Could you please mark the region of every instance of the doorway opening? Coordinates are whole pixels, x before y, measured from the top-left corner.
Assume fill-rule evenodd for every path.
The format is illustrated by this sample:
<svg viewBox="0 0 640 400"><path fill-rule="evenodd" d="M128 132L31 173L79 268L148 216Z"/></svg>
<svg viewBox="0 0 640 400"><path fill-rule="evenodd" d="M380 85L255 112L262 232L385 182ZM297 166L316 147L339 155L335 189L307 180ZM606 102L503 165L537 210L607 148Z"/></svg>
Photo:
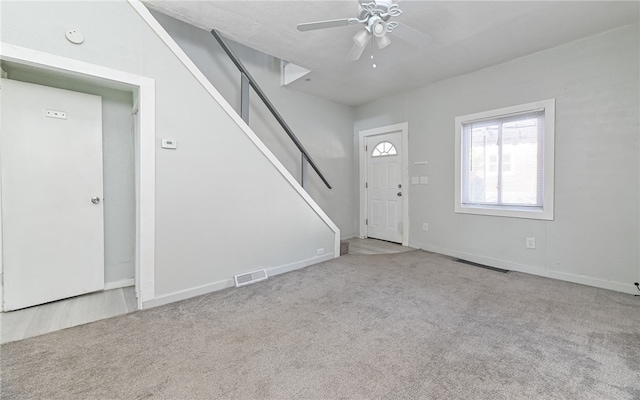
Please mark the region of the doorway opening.
<svg viewBox="0 0 640 400"><path fill-rule="evenodd" d="M134 283L138 309L143 308L143 302L154 298L154 251L155 235L154 231L155 205L154 191L155 171L155 83L153 79L30 49L8 44L0 43L0 62L9 69L14 69L22 74L60 82L67 81L66 85L78 85L98 91L114 91L118 93L129 93L131 99L129 112L137 110L129 121L129 128L134 132L131 137L132 173L134 203L131 210L134 214L131 236L134 243L128 243L133 249L134 277L121 280L112 279L113 287ZM4 288L0 285L0 298L4 298ZM0 254L2 254L2 237L0 237ZM3 268L2 261L0 256L0 268ZM4 311L3 304L0 311ZM2 222L0 215L0 227Z"/></svg>
<svg viewBox="0 0 640 400"><path fill-rule="evenodd" d="M359 136L359 152L360 166L359 170L360 202L359 234L360 238L375 238L397 243L407 246L409 241L408 193L408 122L360 131Z"/></svg>

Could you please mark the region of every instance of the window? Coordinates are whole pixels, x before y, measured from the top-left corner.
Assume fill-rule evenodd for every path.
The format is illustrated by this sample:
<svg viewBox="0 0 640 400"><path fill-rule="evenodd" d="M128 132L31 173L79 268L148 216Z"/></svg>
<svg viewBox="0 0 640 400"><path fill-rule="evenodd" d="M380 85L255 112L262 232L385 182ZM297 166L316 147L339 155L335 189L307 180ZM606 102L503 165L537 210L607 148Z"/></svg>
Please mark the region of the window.
<svg viewBox="0 0 640 400"><path fill-rule="evenodd" d="M397 155L397 152L395 148L392 143L388 142L382 142L377 145L374 148L372 153L372 157L389 156L393 155Z"/></svg>
<svg viewBox="0 0 640 400"><path fill-rule="evenodd" d="M553 179L555 99L544 101L464 116L456 117L456 212L477 214L553 220Z"/></svg>

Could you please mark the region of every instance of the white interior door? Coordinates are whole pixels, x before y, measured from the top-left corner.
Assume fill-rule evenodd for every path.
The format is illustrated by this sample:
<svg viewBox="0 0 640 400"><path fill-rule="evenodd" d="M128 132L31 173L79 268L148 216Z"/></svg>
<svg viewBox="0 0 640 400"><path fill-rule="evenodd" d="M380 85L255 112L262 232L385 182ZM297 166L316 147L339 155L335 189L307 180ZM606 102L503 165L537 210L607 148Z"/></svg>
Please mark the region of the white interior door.
<svg viewBox="0 0 640 400"><path fill-rule="evenodd" d="M387 240L393 242L402 243L403 239L402 162L402 147L401 142L402 138L400 131L386 134L367 137L367 182L366 186L368 215L367 232L367 237Z"/></svg>
<svg viewBox="0 0 640 400"><path fill-rule="evenodd" d="M104 271L102 143L101 97L9 80L1 79L0 161L2 192L2 207L4 295L4 311L27 307L98 290L104 289Z"/></svg>

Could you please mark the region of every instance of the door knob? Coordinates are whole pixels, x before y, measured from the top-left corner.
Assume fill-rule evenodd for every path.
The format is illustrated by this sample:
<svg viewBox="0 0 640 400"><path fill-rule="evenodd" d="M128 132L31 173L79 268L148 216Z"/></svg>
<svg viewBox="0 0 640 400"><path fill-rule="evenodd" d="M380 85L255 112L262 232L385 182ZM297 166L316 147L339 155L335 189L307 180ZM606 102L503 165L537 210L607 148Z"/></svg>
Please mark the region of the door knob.
<svg viewBox="0 0 640 400"><path fill-rule="evenodd" d="M92 203L95 204L99 204L100 202L100 198L98 197L92 197L91 200Z"/></svg>
<svg viewBox="0 0 640 400"><path fill-rule="evenodd" d="M402 192L398 192L397 195L397 196L401 197L399 196L402 196Z"/></svg>
<svg viewBox="0 0 640 400"><path fill-rule="evenodd" d="M398 188L401 188L403 186L400 184L398 184Z"/></svg>

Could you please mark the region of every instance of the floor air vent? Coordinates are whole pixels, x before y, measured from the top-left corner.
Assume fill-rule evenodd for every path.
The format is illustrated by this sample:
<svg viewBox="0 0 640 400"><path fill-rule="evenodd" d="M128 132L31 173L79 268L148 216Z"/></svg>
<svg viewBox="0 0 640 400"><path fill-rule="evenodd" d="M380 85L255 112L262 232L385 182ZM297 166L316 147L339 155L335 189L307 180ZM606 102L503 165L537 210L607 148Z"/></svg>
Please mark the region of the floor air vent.
<svg viewBox="0 0 640 400"><path fill-rule="evenodd" d="M454 261L474 266L494 271L498 272L505 273L509 272L509 270L501 269L502 268L493 267L473 262L461 259L455 259Z"/></svg>
<svg viewBox="0 0 640 400"><path fill-rule="evenodd" d="M238 287L250 284L267 279L268 278L266 269L262 269L255 271L251 272L237 275L234 276L235 282L236 287Z"/></svg>

